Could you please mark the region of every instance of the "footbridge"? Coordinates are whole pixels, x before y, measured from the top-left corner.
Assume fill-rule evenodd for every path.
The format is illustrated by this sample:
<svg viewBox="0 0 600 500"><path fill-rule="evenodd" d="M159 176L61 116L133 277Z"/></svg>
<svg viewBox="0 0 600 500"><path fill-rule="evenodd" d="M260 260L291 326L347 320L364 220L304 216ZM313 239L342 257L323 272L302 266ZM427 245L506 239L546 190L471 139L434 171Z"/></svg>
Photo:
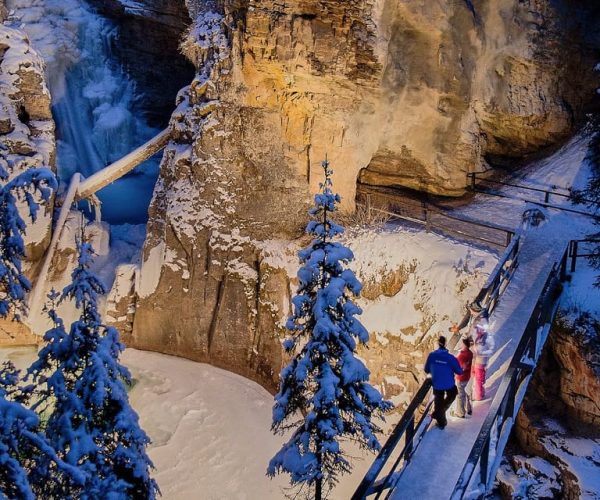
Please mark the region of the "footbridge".
<svg viewBox="0 0 600 500"><path fill-rule="evenodd" d="M540 222L540 210L530 209L525 212L524 221L506 248L499 262L477 297L488 309L497 351L490 360L486 385L486 400L474 403L472 418L450 420L444 431L433 425L430 415L433 402L430 379L424 381L353 495L353 500L369 498L448 500L483 497L491 489L508 438L557 310L562 281L568 278L568 258L575 259L569 231L562 231L566 220ZM457 345L460 336L456 333L449 343L451 350Z"/></svg>
<svg viewBox="0 0 600 500"><path fill-rule="evenodd" d="M34 312L41 311L41 306L44 299L44 288L52 260L54 256L69 213L73 204L78 201L91 198L101 189L121 178L142 163L166 147L171 137L171 130L167 128L139 147L115 162L98 171L88 178L84 178L80 173L75 173L72 177L67 190L64 196L57 220L53 230L51 241L44 257L42 265L31 294L29 304L29 310Z"/></svg>

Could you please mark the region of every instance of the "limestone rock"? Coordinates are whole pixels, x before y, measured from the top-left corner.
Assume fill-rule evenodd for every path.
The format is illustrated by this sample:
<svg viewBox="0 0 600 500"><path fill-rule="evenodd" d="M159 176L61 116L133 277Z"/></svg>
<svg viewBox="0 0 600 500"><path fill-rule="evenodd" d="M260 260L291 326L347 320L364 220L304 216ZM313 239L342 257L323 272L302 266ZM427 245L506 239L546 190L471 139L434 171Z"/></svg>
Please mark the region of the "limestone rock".
<svg viewBox="0 0 600 500"><path fill-rule="evenodd" d="M30 45L27 37L21 29L5 24L0 26L0 127L0 141L4 147L0 149L0 160L5 169L13 176L29 168L43 167L53 167L55 152L54 125L50 111L50 95L44 82L44 66L41 58ZM34 262L42 256L50 239L52 203L41 209L36 223L29 225L25 238L27 259ZM29 219L24 205L22 211L24 218Z"/></svg>
<svg viewBox="0 0 600 500"><path fill-rule="evenodd" d="M125 264L117 267L115 274L115 279L107 298L107 303L105 316L107 324L113 326L119 330L121 341L129 344L133 325L133 316L135 312L135 285L138 269L137 265Z"/></svg>
<svg viewBox="0 0 600 500"><path fill-rule="evenodd" d="M138 276L131 345L214 363L251 377L272 388L281 362L279 317L263 304L269 287L288 298L290 278L270 271L265 279L264 242L277 239L290 241L301 236L311 195L321 181L319 162L327 155L333 166L335 189L341 193L345 209L353 209L357 181L381 185L399 185L447 195L463 194L467 172L487 167L489 162L522 157L559 142L570 134L595 94L593 43L580 35L599 13L584 6L546 0L485 0L472 9L469 2L394 2L387 0L320 1L220 0L209 2L190 0L186 3L193 22L181 47L198 71L189 86L180 91L170 125L174 138L165 151L151 208L142 266ZM417 352L405 372L384 379L395 354L429 348L427 334L440 319L418 300L423 324L409 325L386 346L363 353L380 382L399 394L418 384L417 372L424 353ZM366 283L369 297L398 293L407 270L392 270L385 284ZM139 9L148 11L155 0L148 1ZM416 341L403 344L402 337L414 337Z"/></svg>
<svg viewBox="0 0 600 500"><path fill-rule="evenodd" d="M537 457L526 457L522 455L513 455L509 461L502 462L496 477L502 497L508 499L526 498L531 499L546 499L550 500L559 497L562 491L562 484L559 470L544 459Z"/></svg>
<svg viewBox="0 0 600 500"><path fill-rule="evenodd" d="M562 490L558 496L567 500L576 500L582 498L599 499L597 488L593 485L597 482L595 474L588 475L587 471L596 471L600 463L598 459L600 451L600 440L596 438L583 438L565 429L559 422L548 417L544 410L528 403L526 398L526 403L518 415L514 430L520 445L527 454L540 457L551 464L560 471L560 477L562 481Z"/></svg>
<svg viewBox="0 0 600 500"><path fill-rule="evenodd" d="M593 37L587 37L598 9L547 0L487 0L471 10L468 2L393 2L384 0L307 2L299 0L289 2L224 0L219 3L226 16L233 52L230 71L219 76L219 98L228 108L247 107L246 115L255 117L252 122L240 121L242 131L251 123L251 133L237 137L248 147L270 144L257 161L271 169L281 168L282 158L293 173L305 176L309 190L315 191L318 184L318 165L327 153L333 165L344 166L335 172L335 183L348 208L352 208L357 178L371 185L399 185L440 194L455 195L464 193L467 172L489 167L488 161L514 161L565 139L584 116L595 94ZM190 11L201 11L201 5L191 1Z"/></svg>
<svg viewBox="0 0 600 500"><path fill-rule="evenodd" d="M515 422L514 433L524 453L545 459L560 471L563 485L559 496L566 499L589 498L598 498L597 487L588 481L597 475L588 476L584 471L597 469L600 464L600 433L599 421L600 397L599 330L598 323L586 312L574 319L561 314L553 326L523 404Z"/></svg>
<svg viewBox="0 0 600 500"><path fill-rule="evenodd" d="M574 321L569 321L564 318L557 322L550 339L553 358L557 361L559 370L559 397L564 404L571 421L577 425L583 424L600 429L600 324L587 314L583 314Z"/></svg>

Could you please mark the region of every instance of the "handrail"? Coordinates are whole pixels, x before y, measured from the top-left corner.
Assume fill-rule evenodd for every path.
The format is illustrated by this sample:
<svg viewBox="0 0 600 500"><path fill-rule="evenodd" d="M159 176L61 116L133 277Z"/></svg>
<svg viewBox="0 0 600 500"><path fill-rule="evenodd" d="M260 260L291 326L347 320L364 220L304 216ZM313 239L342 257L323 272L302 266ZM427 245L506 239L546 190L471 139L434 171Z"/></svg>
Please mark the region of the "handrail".
<svg viewBox="0 0 600 500"><path fill-rule="evenodd" d="M420 442L414 443L415 435L415 416L417 409L421 407L431 390L431 379L426 379L421 385L376 458L352 496L352 500L361 500L374 493L380 494L383 490L390 487L390 477L396 473L396 469L402 460L404 460L403 469L410 458L415 452ZM517 235L511 242L484 285L478 294L476 299L492 313L496 306L498 299L511 279L518 264L518 254L520 247L520 235ZM398 457L387 477L383 482L375 485L376 480L391 456L392 451L396 448L403 436L405 436L405 445ZM453 349L460 339L460 334L455 333L448 343L449 348ZM468 320L470 315L468 310L462 320Z"/></svg>
<svg viewBox="0 0 600 500"><path fill-rule="evenodd" d="M600 244L600 239L589 238L587 239L573 240L569 243L568 252L568 257L571 261L570 272L572 273L576 271L576 263L578 258L583 258L590 257L598 255L592 251L592 253L581 253L579 250L579 245L583 243L595 243Z"/></svg>
<svg viewBox="0 0 600 500"><path fill-rule="evenodd" d="M559 188L565 191L570 191L566 188L561 188L555 185L551 186L551 189L544 189L526 185L513 183L481 177L481 173L475 172L467 173L467 177L471 177L472 183L470 184L474 187L473 181L480 180L484 182L513 187L524 190L528 190L545 194L545 201L548 202L551 195L566 198L571 198L571 193L567 194L556 191Z"/></svg>
<svg viewBox="0 0 600 500"><path fill-rule="evenodd" d="M547 335L540 335L540 327L552 323L557 311L558 305L555 295L565 277L568 252L567 246L560 261L555 262L538 298L534 311L525 329L525 333L519 342L508 369L503 378L489 410L481 430L474 444L453 491L451 500L459 500L464 497L479 464L479 485L487 492L498 466L515 417L515 412L518 412L534 367L538 360ZM489 464L493 426L496 425L494 463ZM524 363L524 356L534 364Z"/></svg>

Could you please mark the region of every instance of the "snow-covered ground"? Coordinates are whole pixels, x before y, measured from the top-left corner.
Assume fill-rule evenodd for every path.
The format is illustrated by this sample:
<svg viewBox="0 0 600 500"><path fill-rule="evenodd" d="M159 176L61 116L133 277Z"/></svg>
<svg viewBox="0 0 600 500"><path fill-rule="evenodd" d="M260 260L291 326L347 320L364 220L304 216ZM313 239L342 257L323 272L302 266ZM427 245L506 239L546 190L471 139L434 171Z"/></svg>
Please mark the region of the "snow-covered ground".
<svg viewBox="0 0 600 500"><path fill-rule="evenodd" d="M364 311L361 320L371 334L377 336L371 340L386 346L389 341L388 336L400 337L403 341L418 344L425 337L446 332L453 322L460 321L465 312L465 304L477 294L497 262L497 255L490 251L473 248L466 244L432 233L390 225L381 231L364 230L351 232L344 241L353 251L356 259L351 265L364 285L380 284L398 271L404 278L401 290L396 294L383 293L373 301L362 297L359 302Z"/></svg>
<svg viewBox="0 0 600 500"><path fill-rule="evenodd" d="M577 189L582 189L585 185L590 174L590 166L585 157L587 153L590 136L583 133L574 137L555 153L547 158L534 162L523 169L509 182L539 189L552 190L566 194L570 188ZM516 228L520 224L523 211L528 208L540 208L534 203L529 203L525 200L540 203L544 201L544 194L506 186L494 185L494 190L512 198L506 198L480 193L476 194L471 203L463 207L455 209L454 213L458 215L464 215L472 219L495 223L503 226ZM560 197L550 197L550 203L570 207L571 203L568 199ZM582 219L573 215L572 220L578 221ZM574 207L583 211L585 207Z"/></svg>
<svg viewBox="0 0 600 500"><path fill-rule="evenodd" d="M131 404L140 416L141 425L153 440L148 453L156 468L154 475L165 500L264 500L284 498L288 484L286 476L279 476L272 480L266 476L266 468L270 459L283 443L283 438L271 434L270 428L273 397L259 385L240 376L211 366L167 355L127 349L123 355L123 362L131 370L135 384L129 395ZM344 477L331 499L349 499L373 457L368 455L363 459L356 459L354 474ZM27 368L35 356L35 348L2 348L0 352L0 361L11 359L20 368Z"/></svg>
<svg viewBox="0 0 600 500"><path fill-rule="evenodd" d="M583 312L587 312L591 314L600 322L600 289L595 287L600 271L593 268L585 258L577 259L576 270L571 276L571 281L566 283L561 300L561 311L574 319L575 316ZM590 244L580 244L580 253L590 249Z"/></svg>

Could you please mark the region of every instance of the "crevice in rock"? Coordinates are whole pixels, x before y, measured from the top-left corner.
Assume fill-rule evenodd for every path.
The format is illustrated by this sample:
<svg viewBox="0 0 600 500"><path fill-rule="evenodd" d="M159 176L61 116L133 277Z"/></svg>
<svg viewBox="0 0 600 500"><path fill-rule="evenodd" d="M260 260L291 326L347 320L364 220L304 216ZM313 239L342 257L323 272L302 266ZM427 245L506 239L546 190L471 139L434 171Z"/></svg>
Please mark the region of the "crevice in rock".
<svg viewBox="0 0 600 500"><path fill-rule="evenodd" d="M221 306L222 302L225 284L227 277L225 274L219 282L217 288L217 294L216 301L212 316L207 338L207 350L209 354L211 353L221 310Z"/></svg>

